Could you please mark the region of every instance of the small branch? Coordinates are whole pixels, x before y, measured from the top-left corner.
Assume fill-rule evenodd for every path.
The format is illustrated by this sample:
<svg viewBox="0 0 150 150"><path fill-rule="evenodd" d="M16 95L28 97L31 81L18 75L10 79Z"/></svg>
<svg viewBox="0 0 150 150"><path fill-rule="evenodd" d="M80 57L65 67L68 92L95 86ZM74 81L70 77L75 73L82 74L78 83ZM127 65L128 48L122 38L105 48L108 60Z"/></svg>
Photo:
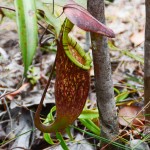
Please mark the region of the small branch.
<svg viewBox="0 0 150 150"><path fill-rule="evenodd" d="M50 84L51 83L52 76L55 68L55 65L56 65L56 57L53 65L50 74L47 84L42 95L42 97L39 105L42 105L45 97L45 98L47 91ZM38 111L38 108L37 111ZM56 56L57 57L57 56ZM40 106L39 106L40 107Z"/></svg>
<svg viewBox="0 0 150 150"><path fill-rule="evenodd" d="M40 45L42 45L48 41L48 40L53 39L55 38L53 37L48 37L46 38L42 41Z"/></svg>
<svg viewBox="0 0 150 150"><path fill-rule="evenodd" d="M43 38L49 26L49 24L45 29L41 37L40 38L39 43L41 46L42 40Z"/></svg>
<svg viewBox="0 0 150 150"><path fill-rule="evenodd" d="M0 6L1 9L6 9L11 11L15 11L15 9L4 6Z"/></svg>
<svg viewBox="0 0 150 150"><path fill-rule="evenodd" d="M38 22L39 27L40 26L44 29L46 29L43 25ZM47 31L53 35L55 35L53 32L47 29Z"/></svg>
<svg viewBox="0 0 150 150"><path fill-rule="evenodd" d="M24 83L25 78L23 77L19 84L17 86L16 90L3 94L0 96L0 100L8 95L13 93L17 91L22 85L23 81Z"/></svg>
<svg viewBox="0 0 150 150"><path fill-rule="evenodd" d="M12 119L11 114L9 110L9 107L8 106L5 98L3 98L4 102L5 103L8 114L10 121L10 130L13 131L12 128L13 124L12 126Z"/></svg>

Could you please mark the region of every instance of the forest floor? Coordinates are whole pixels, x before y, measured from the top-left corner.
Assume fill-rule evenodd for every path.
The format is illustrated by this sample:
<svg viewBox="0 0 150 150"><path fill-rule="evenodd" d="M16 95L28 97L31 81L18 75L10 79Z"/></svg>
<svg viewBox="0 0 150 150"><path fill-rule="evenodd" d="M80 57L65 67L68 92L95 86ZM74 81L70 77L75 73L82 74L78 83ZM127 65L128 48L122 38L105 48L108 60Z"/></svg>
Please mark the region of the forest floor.
<svg viewBox="0 0 150 150"><path fill-rule="evenodd" d="M144 125L145 119L143 114L144 108L144 101L143 97L144 93L143 85L144 81L143 82L144 46L145 11L145 0L116 0L112 3L106 3L106 7L105 11L106 15L107 26L115 32L116 36L114 39L108 40L108 45L110 53L112 68L112 74L114 86L115 98L119 117L120 135L125 141L132 141L137 144L135 140L140 140L143 142L140 146L146 147L148 143L146 138L143 138ZM51 47L51 50L38 49L28 76L28 80L24 83L18 91L8 95L0 101L0 149L13 149L17 150L22 149L42 150L43 149L48 150L53 149L57 150L62 149L57 140L54 134L50 134L55 144L51 145L44 140L43 135L39 130L35 129L34 122L34 113L40 101L43 91L48 79L49 71L54 61L56 52L56 47ZM17 88L22 79L23 71L23 67L21 54L19 48L17 29L15 18L9 14L10 19L7 17L2 18L4 10L0 9L0 19L2 19L0 26L0 95L13 91ZM63 135L67 143L70 150L77 150L81 149L92 150L99 149L99 141L92 137L76 130L72 128L71 132L74 138L73 142L69 141L68 134ZM55 80L54 76L45 98L43 108L41 115L45 118L51 109L55 104L54 88ZM87 103L87 107L92 110L97 109L96 104L96 96L94 82L94 71L92 67L91 72L91 85ZM83 47L86 48L85 32L76 28L75 28L72 33ZM74 124L74 125L86 131L86 127L77 119ZM6 6L6 2L4 0L0 0L0 5ZM96 119L95 124L99 126L99 122ZM44 31L40 28L40 34Z"/></svg>

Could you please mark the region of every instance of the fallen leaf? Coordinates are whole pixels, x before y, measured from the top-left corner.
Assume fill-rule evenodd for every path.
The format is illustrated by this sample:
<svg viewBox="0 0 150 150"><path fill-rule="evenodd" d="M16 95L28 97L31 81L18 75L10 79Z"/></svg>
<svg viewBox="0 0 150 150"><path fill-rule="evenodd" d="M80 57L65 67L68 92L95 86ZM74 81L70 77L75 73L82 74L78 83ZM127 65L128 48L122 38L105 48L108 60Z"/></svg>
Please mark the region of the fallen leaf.
<svg viewBox="0 0 150 150"><path fill-rule="evenodd" d="M133 127L137 126L135 127L139 126L137 127L143 126L144 118L143 113L139 111L141 111L141 108L136 106L126 106L122 108L119 110L119 124L123 125L121 126L126 126L130 127L135 126Z"/></svg>
<svg viewBox="0 0 150 150"><path fill-rule="evenodd" d="M134 43L134 46L137 46L144 42L144 30L141 31L133 34L132 34L130 38L131 42Z"/></svg>
<svg viewBox="0 0 150 150"><path fill-rule="evenodd" d="M15 96L19 94L26 89L29 85L29 83L26 83L24 84L17 90L11 93L6 96L9 100L13 100Z"/></svg>

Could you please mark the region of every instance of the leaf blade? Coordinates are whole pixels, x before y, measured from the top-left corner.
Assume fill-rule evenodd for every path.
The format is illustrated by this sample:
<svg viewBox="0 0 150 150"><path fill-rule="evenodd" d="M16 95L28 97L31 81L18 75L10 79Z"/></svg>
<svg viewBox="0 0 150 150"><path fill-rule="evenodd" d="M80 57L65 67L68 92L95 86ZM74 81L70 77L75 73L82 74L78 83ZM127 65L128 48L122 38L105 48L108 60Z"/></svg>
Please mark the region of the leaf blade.
<svg viewBox="0 0 150 150"><path fill-rule="evenodd" d="M32 62L33 57L35 53L37 45L37 39L38 35L37 28L37 23L36 12L35 1L33 0L15 0L16 16L18 28L19 40L19 42L22 54L24 66L24 76L28 75L27 74L28 69Z"/></svg>
<svg viewBox="0 0 150 150"><path fill-rule="evenodd" d="M100 135L100 129L92 120L88 119L79 119L82 124L95 134L98 135Z"/></svg>

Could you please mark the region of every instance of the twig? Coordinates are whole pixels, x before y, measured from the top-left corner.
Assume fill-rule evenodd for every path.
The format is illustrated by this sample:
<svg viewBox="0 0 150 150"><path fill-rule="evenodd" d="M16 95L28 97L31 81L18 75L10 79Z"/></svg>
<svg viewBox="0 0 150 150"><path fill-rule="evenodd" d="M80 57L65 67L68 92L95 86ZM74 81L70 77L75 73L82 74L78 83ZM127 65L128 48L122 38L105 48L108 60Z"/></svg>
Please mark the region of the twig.
<svg viewBox="0 0 150 150"><path fill-rule="evenodd" d="M9 150L19 149L17 148L24 150L29 150L31 149L27 149L23 147L14 147Z"/></svg>
<svg viewBox="0 0 150 150"><path fill-rule="evenodd" d="M32 131L32 132L36 130L34 127L33 129L32 129L21 134L17 135L13 138L9 140L5 141L1 143L0 144L0 148L2 148L6 146L8 144L13 141L20 136L21 136L27 133Z"/></svg>
<svg viewBox="0 0 150 150"><path fill-rule="evenodd" d="M51 70L49 78L46 86L42 95L40 102L36 111L35 115L36 117L36 114L40 114L40 113L42 109L43 102L45 98L48 88L51 82L52 77L54 69L55 69L56 61L56 57L55 60ZM57 55L56 56L57 58ZM39 115L37 115L37 116L38 116Z"/></svg>
<svg viewBox="0 0 150 150"><path fill-rule="evenodd" d="M45 42L46 42L51 39L54 39L54 37L48 37L44 39L41 43L42 46Z"/></svg>
<svg viewBox="0 0 150 150"><path fill-rule="evenodd" d="M5 9L12 11L15 11L15 9L4 6L1 6L0 4L0 8Z"/></svg>
<svg viewBox="0 0 150 150"><path fill-rule="evenodd" d="M10 120L10 119L7 120L1 121L0 120L0 124L6 123L11 121Z"/></svg>
<svg viewBox="0 0 150 150"><path fill-rule="evenodd" d="M35 138L35 134L34 131L31 135L31 139L29 148L31 149L32 145L33 145ZM32 110L28 110L30 111L30 114L32 122L32 126L34 126L34 119Z"/></svg>
<svg viewBox="0 0 150 150"><path fill-rule="evenodd" d="M10 121L10 129L12 132L12 119L11 114L9 110L9 108L6 101L5 96L3 99L6 106L6 107ZM6 91L5 90L5 92L6 92Z"/></svg>
<svg viewBox="0 0 150 150"><path fill-rule="evenodd" d="M42 40L49 26L49 24L45 29L41 37L40 38L39 43L41 47L42 44Z"/></svg>
<svg viewBox="0 0 150 150"><path fill-rule="evenodd" d="M3 94L0 96L0 100L4 97L5 97L10 94L15 92L21 87L23 82L24 82L25 78L23 77L19 84L17 86L16 90Z"/></svg>
<svg viewBox="0 0 150 150"><path fill-rule="evenodd" d="M54 0L53 1L53 15L54 13Z"/></svg>
<svg viewBox="0 0 150 150"><path fill-rule="evenodd" d="M38 22L39 27L40 26L44 29L46 29L43 25ZM47 29L47 31L53 35L55 35L53 32Z"/></svg>

